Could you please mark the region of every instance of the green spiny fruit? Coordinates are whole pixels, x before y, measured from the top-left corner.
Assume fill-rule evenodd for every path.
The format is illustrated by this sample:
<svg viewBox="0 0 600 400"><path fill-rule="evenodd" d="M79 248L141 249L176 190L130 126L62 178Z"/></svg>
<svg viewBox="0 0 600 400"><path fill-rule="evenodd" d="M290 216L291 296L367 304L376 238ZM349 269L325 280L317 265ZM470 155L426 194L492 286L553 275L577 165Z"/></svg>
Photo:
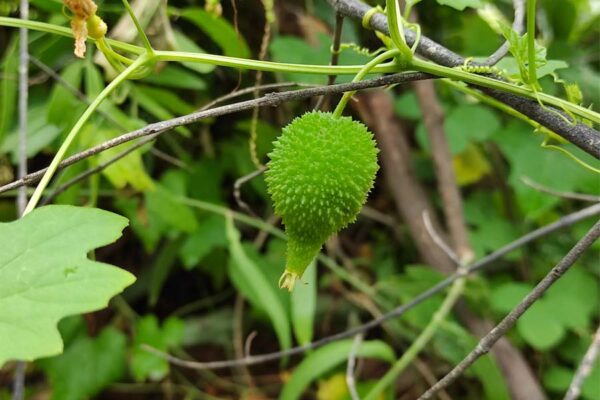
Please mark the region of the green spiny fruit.
<svg viewBox="0 0 600 400"><path fill-rule="evenodd" d="M276 214L282 217L288 239L285 271L280 280L280 287L292 290L296 279L300 278L328 238L355 220L373 185L378 166L377 161L377 150L373 136L364 125L347 117L335 117L332 113L310 112L296 119L283 129L282 134L274 144L274 149L269 155L270 159L266 176L268 190L273 200Z"/></svg>

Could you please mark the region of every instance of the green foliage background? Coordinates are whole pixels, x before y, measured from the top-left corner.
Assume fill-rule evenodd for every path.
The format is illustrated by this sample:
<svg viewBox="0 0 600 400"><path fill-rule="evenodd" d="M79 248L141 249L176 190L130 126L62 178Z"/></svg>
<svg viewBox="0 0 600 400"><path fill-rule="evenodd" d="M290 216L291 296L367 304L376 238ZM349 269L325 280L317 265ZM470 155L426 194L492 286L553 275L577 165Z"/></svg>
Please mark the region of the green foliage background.
<svg viewBox="0 0 600 400"><path fill-rule="evenodd" d="M392 228L363 217L338 238L345 255L328 254L349 266L348 274L378 290L367 302L349 301L358 290L346 284L340 274L320 262L306 279L308 284L291 296L275 287L285 262L283 238L260 233L261 220L275 223L263 176L242 187L241 194L258 216L248 224L233 222L227 209L240 210L233 198L233 181L255 170L248 149L251 113L240 113L174 130L94 177L70 188L55 199L57 204L92 205L126 216L131 222L120 241L96 252L97 260L121 266L137 276L137 281L102 312L64 319L59 326L65 345L64 354L36 361L29 370L28 396L52 391L52 399L113 398L162 398L168 392L179 398L294 398L349 399L341 374L350 342L336 342L306 356L250 369L256 377L252 388L238 371L185 372L140 349L142 342L173 354L205 360L235 358L234 321L242 320L243 337L256 330L252 353L275 351L347 329L372 317L371 303L394 305L409 300L441 279L429 266L417 264L416 252L401 225ZM479 258L527 232L582 207L584 203L551 196L525 185L523 177L557 190L600 194L599 178L556 151L540 148L543 138L530 127L439 82L437 87L446 117L445 126L464 200L471 241ZM561 398L600 318L598 245L523 316L508 338L524 353L550 398ZM196 64L168 64L141 81L131 81L104 103L72 148L73 153L149 123L192 112L220 96L254 83L255 74ZM93 100L110 77L90 52L85 60L75 60L70 39L31 32L30 54L61 76L58 81L31 64L28 153L31 169L44 167L87 104L72 89ZM164 10L168 24L148 31L156 47L255 58L259 50L263 19L259 2L239 2L236 15L229 2L223 2L223 16L211 15L196 2L177 0ZM600 11L585 0L541 1L539 37L547 48L547 59L560 78L580 84L586 104L600 104L600 59L597 45L600 34ZM588 220L509 254L492 272L470 279L464 296L476 314L499 321L592 224ZM325 0L277 1L278 25L268 49L269 59L282 62L328 64L330 57L330 36L334 15ZM482 58L492 53L503 40L473 8L492 4L507 16L512 14L510 0L449 2L426 0L417 6L424 34L461 54ZM17 31L0 27L0 185L14 179L17 147ZM367 391L373 380L423 329L443 300L440 294L371 335L360 352L376 360L358 387ZM436 183L421 110L409 86L390 89L397 115L410 129L413 160L419 179L435 194ZM455 318L444 324L422 356L434 370L458 362L477 342ZM506 385L495 362L487 356L472 367L467 378L450 390L458 399L509 399ZM263 162L282 126L312 106L307 101L261 111L258 126L258 154ZM31 18L68 26L59 0L32 0ZM396 219L395 210L381 175L367 206ZM342 40L375 49L378 45L374 35L347 19ZM69 168L55 179L54 188L121 151L116 149ZM327 77L290 73L266 75L265 80L325 84ZM102 15L112 27L124 14L119 0L99 1ZM600 368L597 364L582 391L585 400L600 399ZM0 196L0 222L15 220L14 193ZM342 52L341 64L363 64L370 58L349 49ZM8 398L10 376L7 365L0 372L0 399ZM548 74L540 81L546 92L561 95ZM507 58L499 67L515 72L515 61ZM411 370L417 381L413 390L421 392L426 383ZM596 162L570 145L569 149L587 162ZM0 2L0 12L7 12L6 2ZM240 315L241 297L247 302Z"/></svg>

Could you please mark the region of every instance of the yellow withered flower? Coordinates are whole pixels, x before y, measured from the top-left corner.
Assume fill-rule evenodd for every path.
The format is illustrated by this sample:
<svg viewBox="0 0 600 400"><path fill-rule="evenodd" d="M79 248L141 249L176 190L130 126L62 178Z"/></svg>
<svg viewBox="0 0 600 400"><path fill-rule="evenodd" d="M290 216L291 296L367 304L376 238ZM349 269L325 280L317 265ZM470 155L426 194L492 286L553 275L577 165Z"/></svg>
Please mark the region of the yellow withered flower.
<svg viewBox="0 0 600 400"><path fill-rule="evenodd" d="M64 0L64 5L73 13L73 17L71 21L71 26L75 39L75 48L74 53L77 57L84 58L86 50L86 41L88 36L94 39L99 39L105 36L107 31L107 27L103 20L96 15L97 5L91 0Z"/></svg>

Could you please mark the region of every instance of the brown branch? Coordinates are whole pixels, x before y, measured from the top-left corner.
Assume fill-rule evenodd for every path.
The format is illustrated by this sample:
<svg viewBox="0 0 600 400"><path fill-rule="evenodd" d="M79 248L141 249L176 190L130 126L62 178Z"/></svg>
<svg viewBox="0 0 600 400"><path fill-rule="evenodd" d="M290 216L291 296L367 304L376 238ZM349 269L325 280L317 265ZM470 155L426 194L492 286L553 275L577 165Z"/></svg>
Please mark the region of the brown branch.
<svg viewBox="0 0 600 400"><path fill-rule="evenodd" d="M278 93L268 93L259 98L213 108L178 117L168 120L150 124L145 127L115 138L65 159L59 166L59 170L104 151L139 138L151 135L164 133L179 126L192 124L203 119L221 116L243 111L250 110L256 106L268 106L275 107L287 101L305 99L322 95L366 89L433 78L429 74L417 73L401 73L358 82L316 87ZM47 169L43 169L27 175L21 179L0 187L0 193L38 182Z"/></svg>
<svg viewBox="0 0 600 400"><path fill-rule="evenodd" d="M488 89L481 89L487 94L508 105L561 136L596 158L600 158L600 132L582 123L570 124L570 117L565 115L565 119L561 118L557 113L564 115L563 111L540 106L537 102L504 92ZM425 36L421 36L416 50L418 54L439 64L450 67L462 66L466 59ZM357 0L328 0L336 10L336 11L349 17L361 20L371 7ZM377 13L370 20L370 27L389 35L387 19L384 15ZM404 35L409 46L413 45L416 39L416 34L412 31L407 29Z"/></svg>
<svg viewBox="0 0 600 400"><path fill-rule="evenodd" d="M513 24L512 29L519 34L522 34L524 30L525 10L525 0L513 0L514 16ZM508 52L510 47L510 44L507 39L494 53L483 62L484 65L493 66L497 64Z"/></svg>
<svg viewBox="0 0 600 400"><path fill-rule="evenodd" d="M462 262L469 262L474 255L470 244L464 216L462 198L457 184L451 155L444 127L444 113L437 98L433 82L423 82L414 82L413 87L423 114L423 120L431 147L431 151L434 163L438 186L438 190L441 196L446 222L453 247Z"/></svg>
<svg viewBox="0 0 600 400"><path fill-rule="evenodd" d="M399 213L406 223L420 255L425 262L444 274L450 274L455 271L456 265L427 232L432 230L443 236L432 206L421 183L416 179L411 161L410 149L403 127L396 118L390 98L383 91L361 94L360 101L354 105L360 110L363 121L371 126L381 147L381 160L384 173ZM506 339L502 340L503 351L494 351L494 355L500 365L510 387L514 399L521 400L537 400L545 398L537 381L521 354ZM478 337L482 333L479 327L491 325L490 322L477 318L460 301L457 305L458 315L465 325ZM425 212L430 216L432 228L428 230L422 217Z"/></svg>
<svg viewBox="0 0 600 400"><path fill-rule="evenodd" d="M419 400L431 399L435 393L439 390L447 387L459 378L467 368L482 356L488 353L495 343L515 325L518 320L529 308L533 304L559 279L600 236L600 221L598 221L586 234L568 253L539 283L504 319L485 336L479 342L475 349L470 353L450 372L422 395Z"/></svg>
<svg viewBox="0 0 600 400"><path fill-rule="evenodd" d="M238 359L206 362L188 361L165 353L146 345L142 346L147 350L164 358L175 365L193 369L216 369L236 367L240 365L254 365L268 362L295 355L302 354L310 350L321 347L329 343L348 338L368 331L381 325L391 319L396 318L447 288L457 279L465 274L454 273L434 286L418 295L407 303L395 308L387 313L366 323L346 331L326 337L305 345L281 351L259 355L248 356ZM489 266L494 262L516 249L557 230L574 224L589 217L600 214L600 203L568 215L553 223L531 232L501 248L471 265L467 270L466 274L472 274Z"/></svg>
<svg viewBox="0 0 600 400"><path fill-rule="evenodd" d="M330 65L334 66L338 65L340 52L341 38L342 31L344 18L340 13L336 13L336 17L333 35L331 52L332 50ZM314 109L317 110L322 108L325 103L327 96L325 95L320 97L315 105ZM334 84L336 79L336 75L330 75L328 78L328 85Z"/></svg>
<svg viewBox="0 0 600 400"><path fill-rule="evenodd" d="M393 105L388 94L380 91L369 93L364 93L358 96L359 101L353 104L361 117L374 133L379 147L383 174L393 198L399 215L407 225L416 247L423 261L444 273L449 274L453 272L455 268L454 262L437 246L427 231L422 218L423 213L427 213L431 218L435 231L442 232L431 204L423 187L417 179L411 160L410 147L404 127L395 116Z"/></svg>

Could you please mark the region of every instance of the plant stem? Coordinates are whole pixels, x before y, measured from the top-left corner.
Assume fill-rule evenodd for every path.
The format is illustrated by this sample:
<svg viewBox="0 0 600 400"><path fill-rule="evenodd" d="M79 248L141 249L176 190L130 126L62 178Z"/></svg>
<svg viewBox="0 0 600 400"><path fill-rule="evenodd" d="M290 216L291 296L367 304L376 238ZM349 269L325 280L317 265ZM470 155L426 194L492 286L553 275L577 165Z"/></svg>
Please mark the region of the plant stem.
<svg viewBox="0 0 600 400"><path fill-rule="evenodd" d="M377 66L385 60L396 56L402 53L397 49L393 49L385 52L381 54L374 58L365 65L357 74L351 82L357 82L361 80L370 72L377 68ZM346 106L349 100L357 91L352 91L350 92L346 92L342 97L333 113L334 117L340 117Z"/></svg>
<svg viewBox="0 0 600 400"><path fill-rule="evenodd" d="M132 19L137 31L143 42L145 47L148 54L152 55L154 51L150 42L146 34L134 12L129 4L128 0L122 0L123 3L131 18Z"/></svg>
<svg viewBox="0 0 600 400"><path fill-rule="evenodd" d="M535 100L539 100L545 104L553 106L559 109L565 109L580 117L591 121L600 125L600 114L581 106L553 96L538 92L537 93L530 89L522 87L509 83L464 71L456 68L451 68L414 58L411 64L412 68L424 72L434 75L461 81L480 86L510 93Z"/></svg>
<svg viewBox="0 0 600 400"><path fill-rule="evenodd" d="M399 0L386 0L386 11L388 19L388 25L391 37L394 44L399 51L399 53L406 62L409 62L413 57L413 52L408 46L405 39L402 15L400 11Z"/></svg>
<svg viewBox="0 0 600 400"><path fill-rule="evenodd" d="M464 289L466 275L463 275L454 282L450 289L447 296L441 306L435 313L427 326L396 363L391 368L373 387L364 398L364 400L375 400L385 389L391 385L400 374L418 355L424 348L431 339L460 297ZM465 274L467 268L459 267L459 273Z"/></svg>
<svg viewBox="0 0 600 400"><path fill-rule="evenodd" d="M600 125L600 114L586 108L544 93L537 93L530 89L483 76L413 58L410 65L417 70L439 76L463 81L468 83L498 90L540 101L560 109L564 109L580 117ZM352 74L357 74L364 66L340 66L291 64L260 61L209 54L201 54L182 52L156 51L154 61L171 61L203 63L228 67L276 72L290 72L329 75ZM73 33L67 28L34 21L28 21L12 18L0 17L0 26L21 27L71 37ZM136 54L143 54L144 48L113 40L108 40L108 43L116 48ZM399 66L393 63L387 63L373 68L371 72L378 73L398 72Z"/></svg>
<svg viewBox="0 0 600 400"><path fill-rule="evenodd" d="M158 61L194 62L234 68L256 70L272 72L288 72L327 75L346 75L357 74L364 66L360 65L346 66L316 65L281 63L240 58L209 54L168 51L156 51L155 54ZM374 68L372 72L383 73L398 72L398 67L393 63L388 63Z"/></svg>
<svg viewBox="0 0 600 400"><path fill-rule="evenodd" d="M128 67L111 82L88 107L73 127L60 147L43 177L34 192L25 210L23 215L30 213L36 206L63 158L74 140L84 125L104 100L139 67L141 67L153 58L145 54L139 57L132 65Z"/></svg>
<svg viewBox="0 0 600 400"><path fill-rule="evenodd" d="M4 17L0 17L0 26L22 28L49 33L72 38L73 34L69 28L52 24L29 20L24 20L16 18ZM110 45L118 49L139 55L144 53L144 49L141 47L116 40L111 39L107 39ZM89 38L87 40L94 41L93 39Z"/></svg>
<svg viewBox="0 0 600 400"><path fill-rule="evenodd" d="M536 26L536 0L527 0L527 30L528 52L528 76L529 84L536 89L539 85L537 81L536 58L535 40Z"/></svg>

